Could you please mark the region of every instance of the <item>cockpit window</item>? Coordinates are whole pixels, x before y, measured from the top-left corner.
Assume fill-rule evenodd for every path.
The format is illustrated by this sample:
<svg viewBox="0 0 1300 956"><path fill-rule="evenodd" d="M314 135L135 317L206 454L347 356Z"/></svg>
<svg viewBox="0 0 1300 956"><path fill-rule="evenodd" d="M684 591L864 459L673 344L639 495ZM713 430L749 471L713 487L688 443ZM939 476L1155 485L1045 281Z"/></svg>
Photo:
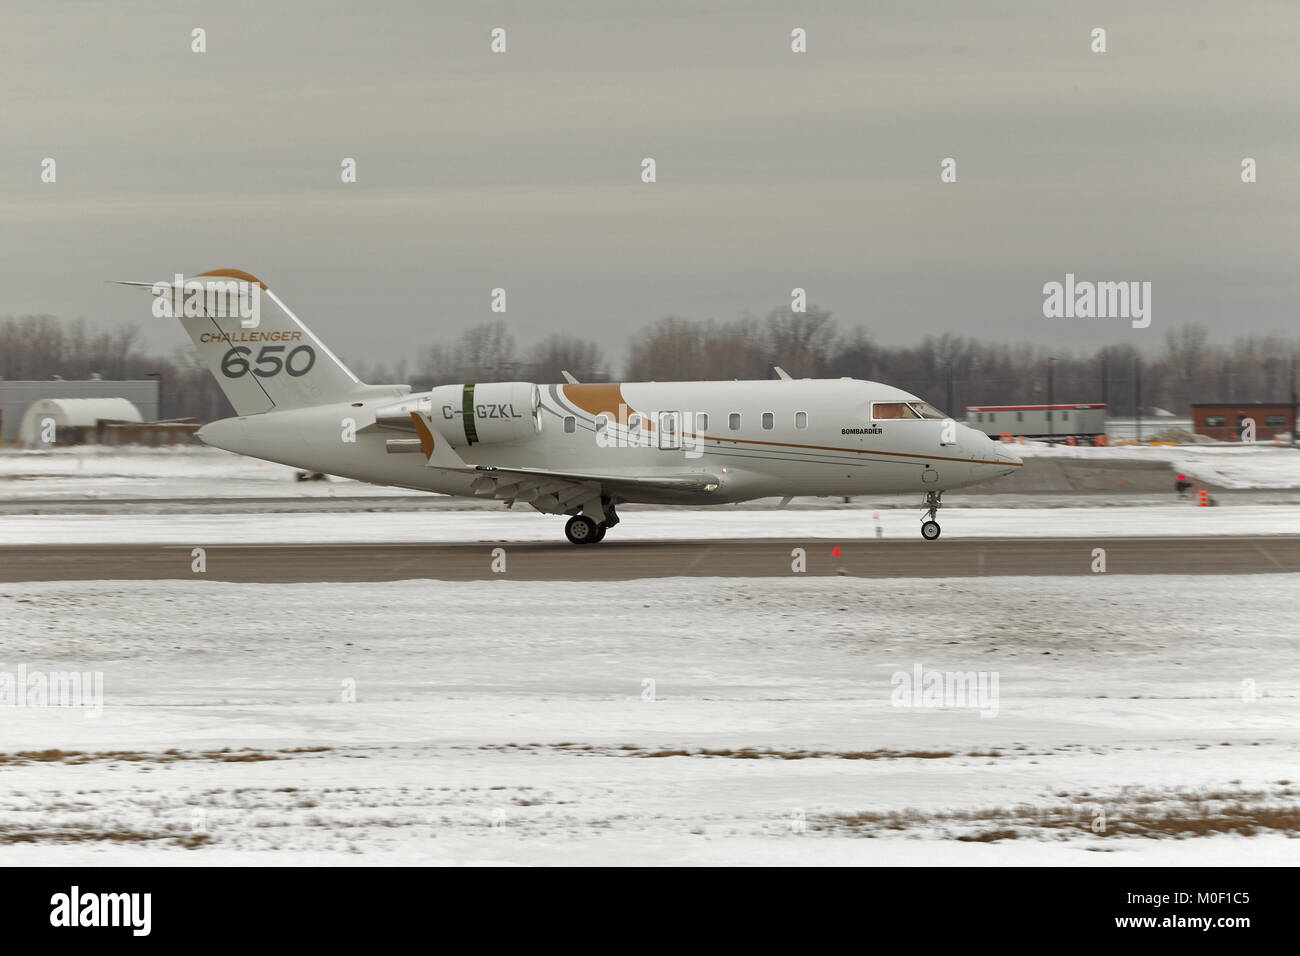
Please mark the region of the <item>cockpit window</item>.
<svg viewBox="0 0 1300 956"><path fill-rule="evenodd" d="M949 418L929 403L918 400L914 400L910 402L881 402L873 403L872 417L877 420L900 420L904 419L915 420L925 419L938 420L945 420Z"/></svg>
<svg viewBox="0 0 1300 956"><path fill-rule="evenodd" d="M878 402L873 404L873 418L879 420L906 419L918 419L922 417L905 402Z"/></svg>
<svg viewBox="0 0 1300 956"><path fill-rule="evenodd" d="M917 400L909 403L911 407L917 411L922 418L936 420L945 420L949 417L933 406L928 403Z"/></svg>

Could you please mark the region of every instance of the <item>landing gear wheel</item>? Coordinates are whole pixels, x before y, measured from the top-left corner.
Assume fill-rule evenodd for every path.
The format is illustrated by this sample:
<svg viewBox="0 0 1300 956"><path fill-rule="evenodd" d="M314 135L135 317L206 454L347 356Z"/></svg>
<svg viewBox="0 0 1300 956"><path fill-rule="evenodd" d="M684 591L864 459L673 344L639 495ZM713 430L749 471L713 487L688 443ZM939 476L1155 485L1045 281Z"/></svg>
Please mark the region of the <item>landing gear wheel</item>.
<svg viewBox="0 0 1300 956"><path fill-rule="evenodd" d="M577 515L570 518L565 527L565 532L569 541L576 545L583 545L599 541L603 534L595 521L584 515Z"/></svg>
<svg viewBox="0 0 1300 956"><path fill-rule="evenodd" d="M595 537L591 539L591 543L598 543L603 540L607 532L609 526L605 523L597 524L597 529Z"/></svg>
<svg viewBox="0 0 1300 956"><path fill-rule="evenodd" d="M941 498L942 492L930 491L926 493L926 518L922 521L921 532L924 539L931 541L938 539L940 535L940 527L936 520L937 512L941 506Z"/></svg>

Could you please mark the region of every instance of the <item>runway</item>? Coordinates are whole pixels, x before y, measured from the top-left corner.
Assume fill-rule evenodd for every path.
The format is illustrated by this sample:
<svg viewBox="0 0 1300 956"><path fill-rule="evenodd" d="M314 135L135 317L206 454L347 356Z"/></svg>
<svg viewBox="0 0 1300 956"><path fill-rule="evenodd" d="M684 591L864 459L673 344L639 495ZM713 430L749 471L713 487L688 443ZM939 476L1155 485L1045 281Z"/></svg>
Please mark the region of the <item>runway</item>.
<svg viewBox="0 0 1300 956"><path fill-rule="evenodd" d="M67 544L0 547L0 582L91 580L203 579L255 583L396 581L409 579L613 581L675 576L728 577L788 577L794 574L880 578L928 578L1000 575L1198 574L1300 572L1300 536L1217 536L1210 537L991 538L927 541L855 539L845 543L816 538L684 541L607 541L595 546L577 547L565 543L231 544L203 548L203 571L193 569L197 559L189 546L154 544ZM805 571L796 571L797 549L804 549Z"/></svg>

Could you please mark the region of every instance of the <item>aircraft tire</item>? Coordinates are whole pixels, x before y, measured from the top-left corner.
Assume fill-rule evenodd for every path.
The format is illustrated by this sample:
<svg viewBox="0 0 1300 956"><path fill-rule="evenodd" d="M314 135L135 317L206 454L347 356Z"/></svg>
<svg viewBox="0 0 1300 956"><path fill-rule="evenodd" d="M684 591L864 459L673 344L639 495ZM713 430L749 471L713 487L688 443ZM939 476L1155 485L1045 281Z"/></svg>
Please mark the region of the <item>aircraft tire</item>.
<svg viewBox="0 0 1300 956"><path fill-rule="evenodd" d="M569 541L576 545L584 545L597 542L600 538L599 527L595 521L584 515L577 515L570 518L565 527L565 534Z"/></svg>
<svg viewBox="0 0 1300 956"><path fill-rule="evenodd" d="M939 524L936 521L928 520L922 523L921 532L923 538L931 541L939 538L941 531Z"/></svg>

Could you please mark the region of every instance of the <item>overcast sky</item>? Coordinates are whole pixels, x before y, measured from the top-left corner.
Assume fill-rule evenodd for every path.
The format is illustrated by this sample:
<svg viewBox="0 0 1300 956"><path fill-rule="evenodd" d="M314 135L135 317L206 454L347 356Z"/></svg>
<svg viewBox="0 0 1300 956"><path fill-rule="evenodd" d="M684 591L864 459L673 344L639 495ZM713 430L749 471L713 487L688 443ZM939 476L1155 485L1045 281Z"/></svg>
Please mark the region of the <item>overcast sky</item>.
<svg viewBox="0 0 1300 956"><path fill-rule="evenodd" d="M112 278L151 280L223 266L258 275L343 357L388 362L491 315L491 288L507 289L507 319L524 344L556 331L590 336L618 363L629 335L664 314L731 319L787 303L795 285L847 327L865 326L879 342L899 346L942 331L1086 348L1115 341L1154 346L1179 323L1204 322L1214 338L1296 328L1300 269L1300 3L825 2L783 3L93 2L4 0L0 15L0 315L45 312L115 325L137 320L162 353L187 340L179 328L149 315L147 297L103 283ZM1044 319L1042 286L1070 272L1082 279L1152 281L1152 324L1142 331L1121 320ZM342 158L357 159L358 183L340 182ZM1241 183L1242 158L1258 160L1258 183ZM790 52L792 28L807 29L807 54ZM506 29L507 53L490 53L491 28ZM957 183L939 182L944 157L957 159ZM1106 28L1107 53L1090 52L1092 28ZM641 183L642 158L656 159L658 183ZM43 158L57 160L57 183L40 182ZM207 53L190 52L193 28L206 29Z"/></svg>

